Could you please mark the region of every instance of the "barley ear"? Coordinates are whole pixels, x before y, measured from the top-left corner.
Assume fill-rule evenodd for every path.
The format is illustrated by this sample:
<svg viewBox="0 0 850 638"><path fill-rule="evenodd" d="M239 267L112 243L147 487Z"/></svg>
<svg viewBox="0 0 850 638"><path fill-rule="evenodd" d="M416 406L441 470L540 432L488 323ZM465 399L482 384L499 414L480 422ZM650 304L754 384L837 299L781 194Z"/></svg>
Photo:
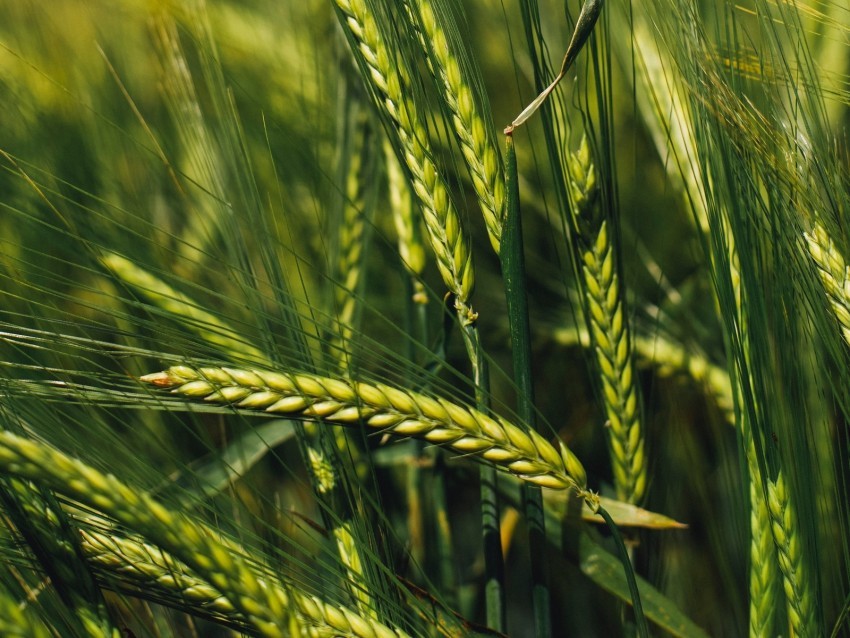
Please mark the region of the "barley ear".
<svg viewBox="0 0 850 638"><path fill-rule="evenodd" d="M610 222L596 204L597 194L596 174L586 136L578 151L568 161L570 194L573 200L572 213L581 264L581 279L586 307L586 317L595 352L609 428L608 440L618 498L633 503L639 502L645 493L647 480L647 467L630 330L618 274L619 269L616 251L610 231Z"/></svg>
<svg viewBox="0 0 850 638"><path fill-rule="evenodd" d="M404 60L390 51L386 45L379 26L364 0L336 0L341 24L348 35L354 52L365 69L364 76L369 83L379 108L390 125L392 134L397 141L401 156L411 177L413 189L419 199L430 243L435 254L439 271L445 284L454 297L456 310L463 324L473 323L477 316L468 304L474 285L474 274L470 247L459 214L451 200L447 187L432 159L433 154L427 145L428 136L423 124L425 120L408 94L407 78L409 74Z"/></svg>
<svg viewBox="0 0 850 638"><path fill-rule="evenodd" d="M221 547L207 530L176 513L170 511L148 496L45 445L5 432L0 432L0 465L4 470L47 486L111 516L123 524L142 533L195 569L226 594L245 617L261 634L271 636L280 635L275 626L276 619L283 614L283 606L279 598L262 586L244 562Z"/></svg>
<svg viewBox="0 0 850 638"><path fill-rule="evenodd" d="M7 473L34 481L106 514L128 528L136 530L182 562L225 596L259 635L273 637L286 636L281 621L297 611L313 624L327 627L338 633L371 638L375 635L396 636L404 635L371 619L365 619L347 608L332 606L313 596L263 580L251 565L227 544L217 540L217 533L199 522L191 520L181 513L169 510L146 493L138 491L110 475L105 474L44 444L6 432L0 432L0 469Z"/></svg>
<svg viewBox="0 0 850 638"><path fill-rule="evenodd" d="M754 477L751 470L750 479L750 528L751 532L750 547L749 591L750 600L749 613L750 638L774 635L774 623L778 577L776 550L771 529L771 516L760 481L760 474Z"/></svg>
<svg viewBox="0 0 850 638"><path fill-rule="evenodd" d="M807 250L817 268L818 275L827 297L830 307L838 322L844 341L850 344L850 269L843 257L824 226L816 222L813 229L804 235Z"/></svg>
<svg viewBox="0 0 850 638"><path fill-rule="evenodd" d="M120 280L129 286L138 294L147 299L150 303L180 320L183 326L193 331L205 341L219 348L222 353L230 356L248 359L260 363L267 362L268 357L254 346L238 337L237 331L186 295L174 289L158 277L126 258L116 253L105 252L100 258L101 263Z"/></svg>
<svg viewBox="0 0 850 638"><path fill-rule="evenodd" d="M1 500L5 509L5 515L15 528L65 605L73 611L76 631L84 631L87 635L108 638L118 638L120 632L113 624L103 595L84 559L76 526L61 508L54 495L41 489L29 482L10 477L3 479Z"/></svg>
<svg viewBox="0 0 850 638"><path fill-rule="evenodd" d="M472 177L472 186L478 198L490 241L495 251L499 255L505 204L505 179L501 156L492 134L492 127L486 124L480 114L481 110L466 76L467 72L453 50L454 41L450 41L438 15L434 4L428 0L404 0L404 6L413 25L423 50L426 54L430 70L435 75L445 103L451 113L451 122L460 145L464 159Z"/></svg>
<svg viewBox="0 0 850 638"><path fill-rule="evenodd" d="M366 239L367 210L374 205L374 198L369 195L375 190L375 137L364 106L355 101L349 108L351 112L345 119L344 138L351 138L341 145L346 152L339 158L345 169L341 208L335 222L337 233L333 279L340 284L334 287L334 308L338 330L331 351L340 353L343 367L347 367L345 360L349 351L349 344L355 329L354 322L357 309L357 292L362 278L364 250Z"/></svg>
<svg viewBox="0 0 850 638"><path fill-rule="evenodd" d="M284 372L212 367L174 366L165 371L146 375L140 381L168 390L186 399L214 403L228 404L240 409L257 410L273 414L282 414L339 425L364 426L389 433L417 438L445 446L461 454L484 459L530 483L554 489L575 489L583 493L585 472L576 470L578 477L571 475L562 454L539 434L525 430L497 416L489 416L473 408L388 385ZM574 468L580 468L578 460L570 456L570 462Z"/></svg>
<svg viewBox="0 0 850 638"><path fill-rule="evenodd" d="M421 278L425 268L425 246L422 242L422 222L415 214L407 180L391 144L385 139L384 144L384 159L387 169L387 179L389 190L390 207L398 241L398 250L401 260L413 283L413 302L420 304L427 304L428 300Z"/></svg>
<svg viewBox="0 0 850 638"><path fill-rule="evenodd" d="M768 481L768 503L771 520L771 530L778 553L779 563L787 605L788 617L792 635L801 637L822 635L819 630L820 624L817 617L815 586L811 579L805 559L805 552L793 500L784 478L784 474L780 471L775 481Z"/></svg>
<svg viewBox="0 0 850 638"><path fill-rule="evenodd" d="M147 591L155 591L163 597L197 609L206 614L218 615L232 622L242 624L242 617L230 601L217 590L195 574L183 563L161 549L142 540L117 533L112 529L108 533L93 527L81 530L82 546L87 560L110 580L123 579Z"/></svg>

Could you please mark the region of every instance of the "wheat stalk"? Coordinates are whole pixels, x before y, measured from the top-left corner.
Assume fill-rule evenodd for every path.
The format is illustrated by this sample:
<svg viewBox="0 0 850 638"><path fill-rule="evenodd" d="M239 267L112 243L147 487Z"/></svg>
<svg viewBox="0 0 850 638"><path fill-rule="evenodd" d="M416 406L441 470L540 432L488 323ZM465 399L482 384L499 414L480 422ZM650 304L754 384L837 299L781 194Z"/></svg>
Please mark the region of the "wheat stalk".
<svg viewBox="0 0 850 638"><path fill-rule="evenodd" d="M591 160L587 139L583 138L580 150L569 157L570 187L573 217L581 252L581 272L587 310L586 315L593 341L603 388L603 395L609 426L609 444L618 498L633 503L640 501L646 491L647 469L630 332L619 281L617 260L613 243L609 237L609 222L596 208L597 191L595 167Z"/></svg>
<svg viewBox="0 0 850 638"><path fill-rule="evenodd" d="M406 68L401 57L390 54L372 13L363 0L335 0L340 12L340 22L355 44L354 48L368 71L364 75L372 86L380 108L391 123L401 147L401 155L411 175L413 188L420 202L430 242L437 258L437 265L445 284L454 296L456 308L462 321L468 323L475 320L475 314L468 304L474 284L474 274L470 249L459 215L452 202L445 184L431 158L432 154L427 146L427 134L423 126L424 121L415 104L407 95Z"/></svg>
<svg viewBox="0 0 850 638"><path fill-rule="evenodd" d="M165 371L146 375L141 380L188 398L233 405L238 408L303 417L343 425L362 425L398 435L415 437L446 446L459 453L483 458L531 483L554 489L575 489L585 494L586 476L580 462L564 445L559 451L535 431L525 431L497 416L491 417L473 408L386 385L328 378L314 375L214 367L174 366Z"/></svg>
<svg viewBox="0 0 850 638"><path fill-rule="evenodd" d="M768 481L768 504L772 523L771 529L778 554L779 565L783 578L783 585L788 605L788 615L792 635L801 637L821 635L815 609L815 595L804 559L804 550L792 498L789 492L782 471L775 481Z"/></svg>
<svg viewBox="0 0 850 638"><path fill-rule="evenodd" d="M441 25L432 3L427 0L404 0L405 7L427 58L432 73L437 76L444 100L450 112L452 124L461 146L462 153L472 178L472 184L478 198L491 244L499 255L505 204L505 179L501 156L491 134L491 128L485 125L462 67L451 48L445 31Z"/></svg>
<svg viewBox="0 0 850 638"><path fill-rule="evenodd" d="M106 475L44 444L6 432L0 432L0 469L7 473L34 481L106 514L127 527L138 531L187 566L223 595L260 635L276 637L287 635L280 623L295 609L310 623L331 628L338 633L367 638L381 637L396 638L406 635L343 607L332 606L313 596L292 591L262 579L235 550L217 539L214 531L200 523L168 509L144 492L139 492L110 475Z"/></svg>

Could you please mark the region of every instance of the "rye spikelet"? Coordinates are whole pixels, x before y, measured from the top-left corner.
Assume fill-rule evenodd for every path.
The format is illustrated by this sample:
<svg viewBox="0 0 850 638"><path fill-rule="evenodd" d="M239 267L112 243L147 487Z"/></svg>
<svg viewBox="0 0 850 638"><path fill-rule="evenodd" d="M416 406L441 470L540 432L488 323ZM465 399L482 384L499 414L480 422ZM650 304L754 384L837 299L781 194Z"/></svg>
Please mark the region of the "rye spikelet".
<svg viewBox="0 0 850 638"><path fill-rule="evenodd" d="M804 234L808 251L817 268L819 278L822 284L831 308L838 321L845 342L850 343L850 269L824 226L816 222L811 232Z"/></svg>
<svg viewBox="0 0 850 638"><path fill-rule="evenodd" d="M536 432L523 430L499 417L490 417L475 409L424 395L384 385L321 377L314 375L214 367L195 368L186 366L174 366L165 371L146 375L141 380L187 398L232 405L238 408L309 418L335 424L354 426L359 424L390 433L418 438L446 446L459 453L483 458L531 483L555 489L574 488L584 493L586 479L580 463L565 446L560 452Z"/></svg>
<svg viewBox="0 0 850 638"><path fill-rule="evenodd" d="M788 616L792 635L802 638L822 635L815 607L815 595L809 573L804 560L804 550L798 524L796 512L782 472L781 471L775 481L768 481L768 504L772 523L771 528L777 551L784 590L788 607Z"/></svg>
<svg viewBox="0 0 850 638"><path fill-rule="evenodd" d="M591 160L589 146L585 137L579 151L569 158L570 187L574 225L581 252L581 266L587 318L602 382L603 397L609 424L609 444L618 498L631 503L638 503L646 492L647 468L629 326L619 282L615 248L609 236L609 222L599 210L595 203L597 191L595 168Z"/></svg>
<svg viewBox="0 0 850 638"><path fill-rule="evenodd" d="M355 52L368 71L367 76L378 102L378 106L393 125L393 130L402 150L402 157L411 175L413 188L421 204L426 227L443 281L455 298L455 305L463 322L475 321L475 314L468 304L474 284L474 274L470 249L459 215L452 202L445 184L431 158L432 154L427 147L427 134L415 103L408 97L405 66L401 58L393 55L384 43L379 27L364 0L335 0L340 12L340 22L355 44Z"/></svg>
<svg viewBox="0 0 850 638"><path fill-rule="evenodd" d="M464 159L471 174L473 187L478 198L491 243L495 251L499 255L505 203L505 185L504 170L498 148L491 134L492 128L485 125L462 67L453 51L432 3L427 0L404 0L405 7L427 57L430 69L438 79L444 100L451 113L453 127L460 143Z"/></svg>
<svg viewBox="0 0 850 638"><path fill-rule="evenodd" d="M263 580L233 548L216 539L217 534L202 524L166 508L147 494L134 489L110 475L106 475L44 444L6 432L0 432L0 470L11 475L26 478L112 517L121 524L138 532L183 563L223 595L260 636L283 637L288 634L282 623L295 610L313 625L329 628L337 634L369 638L376 636L398 638L405 635L370 619L365 619L347 608L329 605L317 598Z"/></svg>

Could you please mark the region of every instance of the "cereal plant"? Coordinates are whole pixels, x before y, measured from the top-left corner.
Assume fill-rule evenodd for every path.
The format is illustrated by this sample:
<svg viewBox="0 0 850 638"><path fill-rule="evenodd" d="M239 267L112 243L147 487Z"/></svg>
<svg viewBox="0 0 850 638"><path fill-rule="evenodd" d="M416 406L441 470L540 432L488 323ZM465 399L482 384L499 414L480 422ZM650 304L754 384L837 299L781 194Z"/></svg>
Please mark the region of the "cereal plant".
<svg viewBox="0 0 850 638"><path fill-rule="evenodd" d="M847 504L850 406L850 156L845 135L850 115L850 12L842 2L663 0L149 0L19 0L0 7L0 560L0 636L348 636L366 638L461 636L840 636L850 632L850 509Z"/></svg>

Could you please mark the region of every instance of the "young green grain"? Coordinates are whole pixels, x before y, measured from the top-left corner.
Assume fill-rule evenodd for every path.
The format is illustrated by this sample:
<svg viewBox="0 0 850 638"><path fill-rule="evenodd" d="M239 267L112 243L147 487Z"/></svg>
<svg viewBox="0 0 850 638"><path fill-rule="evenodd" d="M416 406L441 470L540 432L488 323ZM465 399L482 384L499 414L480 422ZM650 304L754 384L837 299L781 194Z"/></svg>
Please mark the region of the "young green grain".
<svg viewBox="0 0 850 638"><path fill-rule="evenodd" d="M391 123L405 163L411 176L413 188L421 204L429 240L437 258L437 264L445 285L454 296L456 308L462 321L466 323L475 321L475 315L468 303L475 283L471 252L460 217L451 200L445 184L431 158L433 154L428 147L424 120L415 103L409 96L406 79L410 75L401 56L393 55L386 45L373 13L363 0L335 0L340 12L340 21L355 45L355 51L367 69L367 77L377 98L379 107Z"/></svg>
<svg viewBox="0 0 850 638"><path fill-rule="evenodd" d="M564 446L560 452L536 432L523 430L498 416L490 417L475 409L388 385L322 377L315 375L215 367L173 366L167 370L142 377L142 381L190 399L229 404L241 409L258 410L274 414L286 414L348 426L361 425L403 436L409 436L444 445L459 453L483 458L533 484L554 489L575 489L584 492L585 476L578 459Z"/></svg>
<svg viewBox="0 0 850 638"><path fill-rule="evenodd" d="M6 432L0 432L0 469L9 474L34 481L106 514L122 524L141 533L156 545L182 562L227 598L259 635L274 637L287 635L282 622L295 610L313 624L328 627L343 635L350 635L366 638L396 638L405 635L373 620L364 618L347 608L331 606L314 596L300 593L263 580L233 548L217 540L215 532L201 523L191 520L181 513L169 510L146 493L138 491L110 475L106 475L44 444Z"/></svg>
<svg viewBox="0 0 850 638"><path fill-rule="evenodd" d="M816 223L811 231L804 234L807 249L817 269L817 273L825 291L830 307L837 320L845 342L850 343L850 269L825 227L821 223Z"/></svg>
<svg viewBox="0 0 850 638"><path fill-rule="evenodd" d="M404 0L405 9L414 27L432 72L437 78L444 101L450 112L452 124L461 146L463 156L472 177L472 184L478 198L491 244L499 255L505 204L505 179L501 156L492 134L492 128L485 124L463 68L454 52L432 2L428 0Z"/></svg>
<svg viewBox="0 0 850 638"><path fill-rule="evenodd" d="M788 616L791 635L802 637L822 635L815 605L816 597L813 584L804 559L804 549L799 531L797 517L792 498L782 472L780 472L776 480L768 482L768 500L773 538L778 552L779 563L788 609Z"/></svg>
<svg viewBox="0 0 850 638"><path fill-rule="evenodd" d="M597 191L595 167L591 159L589 145L584 137L580 149L569 158L570 188L574 224L581 252L581 269L586 307L586 316L592 337L602 384L602 393L609 424L609 444L618 498L633 503L639 502L645 493L647 480L647 467L630 330L619 279L616 252L610 233L610 221L598 209L596 202Z"/></svg>
<svg viewBox="0 0 850 638"><path fill-rule="evenodd" d="M237 332L218 317L205 309L186 295L176 290L157 277L128 259L116 253L104 253L101 257L101 262L119 279L148 300L155 306L172 315L188 328L192 330L207 342L221 349L224 354L247 359L261 363L267 361L267 357L258 349L236 336Z"/></svg>

